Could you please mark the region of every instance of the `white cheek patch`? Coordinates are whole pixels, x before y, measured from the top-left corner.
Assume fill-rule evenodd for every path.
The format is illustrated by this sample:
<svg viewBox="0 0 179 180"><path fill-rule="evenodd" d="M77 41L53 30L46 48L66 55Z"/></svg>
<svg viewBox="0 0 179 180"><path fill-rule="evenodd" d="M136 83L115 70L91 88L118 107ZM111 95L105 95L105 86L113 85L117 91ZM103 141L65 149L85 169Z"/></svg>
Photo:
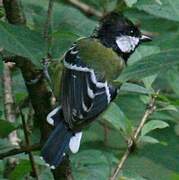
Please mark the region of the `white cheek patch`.
<svg viewBox="0 0 179 180"><path fill-rule="evenodd" d="M138 44L139 42L139 38L135 37L127 36L128 35L124 36L121 36L116 38L116 42L120 50L125 53L129 53L129 52L133 51Z"/></svg>

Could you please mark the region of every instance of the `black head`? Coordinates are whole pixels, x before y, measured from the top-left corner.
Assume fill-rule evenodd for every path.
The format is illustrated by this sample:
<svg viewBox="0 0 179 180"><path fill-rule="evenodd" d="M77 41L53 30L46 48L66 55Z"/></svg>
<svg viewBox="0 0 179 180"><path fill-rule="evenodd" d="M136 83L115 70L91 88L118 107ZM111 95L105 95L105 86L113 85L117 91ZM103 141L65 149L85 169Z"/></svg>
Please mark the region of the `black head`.
<svg viewBox="0 0 179 180"><path fill-rule="evenodd" d="M131 54L132 54L137 46L142 42L148 41L152 39L151 38L147 36L141 34L140 30L129 20L122 15L117 13L112 12L108 15L102 19L100 26L96 29L93 35L93 37L100 39L101 42L107 47L113 48L119 55L123 57L126 62L128 58Z"/></svg>

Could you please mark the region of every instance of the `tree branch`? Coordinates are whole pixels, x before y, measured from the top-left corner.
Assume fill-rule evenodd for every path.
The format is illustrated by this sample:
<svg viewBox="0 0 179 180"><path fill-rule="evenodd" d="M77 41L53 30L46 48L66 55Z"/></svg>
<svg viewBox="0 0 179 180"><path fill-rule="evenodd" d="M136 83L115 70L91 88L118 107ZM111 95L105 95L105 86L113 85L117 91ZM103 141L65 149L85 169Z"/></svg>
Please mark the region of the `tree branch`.
<svg viewBox="0 0 179 180"><path fill-rule="evenodd" d="M36 124L38 124L40 128L41 134L41 142L45 142L47 138L51 129L50 125L46 122L46 117L49 112L50 112L51 108L51 102L50 97L51 99L51 93L48 89L46 84L43 78L43 72L36 67L29 59L23 57L17 56L16 56L11 60L16 63L17 67L19 67L22 73L29 95L33 108L35 112L35 116L38 121L36 121ZM24 24L25 26L25 20L22 9L21 2L20 0L3 0L3 4L5 9L6 16L8 21L13 24L20 25ZM33 81L36 80L36 83L32 83L30 82L35 82Z"/></svg>
<svg viewBox="0 0 179 180"><path fill-rule="evenodd" d="M5 58L4 61L7 62L12 62L16 63L16 65L21 71L27 88L29 96L31 102L35 113L35 119L39 120L34 122L39 126L41 133L41 141L42 143L46 141L51 130L51 126L46 122L46 118L47 114L51 111L51 93L48 89L44 79L43 71L39 69L29 60L23 57L18 56L14 56L14 57Z"/></svg>
<svg viewBox="0 0 179 180"><path fill-rule="evenodd" d="M3 68L3 82L2 80L3 89L4 97L3 95L4 105L4 109L5 117L7 121L15 123L16 119L15 105L14 98L12 88L12 78L11 73L12 63L3 63L4 67ZM13 157L9 157L7 162L6 167L4 172L5 176L8 176L8 173L12 171L18 162L18 159ZM18 138L16 130L15 130L8 135L9 142L13 145L19 146L20 139Z"/></svg>
<svg viewBox="0 0 179 180"><path fill-rule="evenodd" d="M81 11L88 16L96 16L97 18L101 18L105 15L103 13L95 9L84 3L77 0L67 0L67 2L68 2L73 6L77 8Z"/></svg>
<svg viewBox="0 0 179 180"><path fill-rule="evenodd" d="M115 180L117 177L125 162L131 153L132 153L137 141L139 137L139 135L144 125L148 119L150 115L154 112L156 108L155 103L157 97L159 93L159 90L154 97L152 97L149 103L149 105L142 118L139 125L138 126L135 132L134 131L134 135L129 139L128 143L128 147L121 159L112 176L110 179L111 180Z"/></svg>
<svg viewBox="0 0 179 180"><path fill-rule="evenodd" d="M35 145L27 146L23 146L20 148L18 147L10 150L6 152L0 153L0 159L1 159L11 156L16 155L22 153L27 153L32 151L36 151L40 150L42 146L39 144L33 144Z"/></svg>
<svg viewBox="0 0 179 180"><path fill-rule="evenodd" d="M3 4L6 11L6 17L9 22L9 23L14 24L22 25L25 24L26 21L25 18L23 11L21 10L22 8L21 1L17 0L3 0Z"/></svg>
<svg viewBox="0 0 179 180"><path fill-rule="evenodd" d="M12 63L4 63L3 80L4 94L4 108L5 116L7 121L12 122L14 123L16 119L15 104L13 94L12 88L12 84L11 69ZM17 135L16 131L13 131L9 136L9 141L10 141L12 145L14 145L18 146L19 144L19 139Z"/></svg>

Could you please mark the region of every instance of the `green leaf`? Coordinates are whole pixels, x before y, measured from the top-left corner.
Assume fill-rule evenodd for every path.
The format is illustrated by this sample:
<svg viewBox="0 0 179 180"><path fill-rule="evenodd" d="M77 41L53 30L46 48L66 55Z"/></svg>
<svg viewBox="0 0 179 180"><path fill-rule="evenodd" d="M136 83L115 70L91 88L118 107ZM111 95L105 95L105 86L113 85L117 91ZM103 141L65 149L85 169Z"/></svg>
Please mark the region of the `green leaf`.
<svg viewBox="0 0 179 180"><path fill-rule="evenodd" d="M152 115L152 119L161 119L167 121L172 121L175 119L166 111L157 111Z"/></svg>
<svg viewBox="0 0 179 180"><path fill-rule="evenodd" d="M1 6L0 9L0 18L2 18L5 14L3 6Z"/></svg>
<svg viewBox="0 0 179 180"><path fill-rule="evenodd" d="M172 180L170 179L171 173L172 175L174 171L171 170L171 169L164 166L163 165L160 161L160 163L147 157L143 156L138 156L134 155L127 160L125 165L123 169L123 174L125 175L129 173L133 174L133 177L137 176L137 175L142 177L146 180ZM156 153L161 154L159 151ZM135 180L139 180L140 178L139 179L135 179ZM165 155L163 154L162 154L163 156ZM155 146L157 146L156 144Z"/></svg>
<svg viewBox="0 0 179 180"><path fill-rule="evenodd" d="M106 10L104 11L109 12L115 9L117 1L118 0L97 0L99 1L93 0L82 0L82 1L90 6L95 7L93 8L97 9L102 12L102 11Z"/></svg>
<svg viewBox="0 0 179 180"><path fill-rule="evenodd" d="M127 80L136 78L137 79L143 79L143 78L148 76L153 75L162 71L166 71L172 67L173 66L179 64L179 50L167 50L169 51L164 51L157 54L152 55L144 58L128 67L123 71L116 81L118 82L122 82L127 81Z"/></svg>
<svg viewBox="0 0 179 180"><path fill-rule="evenodd" d="M0 137L2 138L7 137L7 135L17 128L14 124L4 120L0 120Z"/></svg>
<svg viewBox="0 0 179 180"><path fill-rule="evenodd" d="M99 122L101 121L96 120L95 122L90 124L89 128L85 129L83 134L81 150L85 147L87 149L97 149L106 151L110 150L110 152L116 148L119 149L117 148L125 147L126 149L126 143L123 136L122 137L122 133L116 129L109 129L109 133L107 133L107 139L105 139L104 131L104 123L108 127L108 125L105 121L102 126L101 122L100 124Z"/></svg>
<svg viewBox="0 0 179 180"><path fill-rule="evenodd" d="M141 134L141 136L145 136L145 135L153 130L158 129L162 129L170 126L169 125L169 124L163 121L159 120L150 120L150 121L146 123L142 129Z"/></svg>
<svg viewBox="0 0 179 180"><path fill-rule="evenodd" d="M1 47L10 52L16 55L18 55L29 58L31 60L35 63L33 64L40 65L41 60L45 55L45 44L43 39L40 33L35 32L27 28L20 26L11 25L3 22L0 22L0 47Z"/></svg>
<svg viewBox="0 0 179 180"><path fill-rule="evenodd" d="M64 54L70 47L73 43L73 42L77 40L80 36L71 32L65 31L59 30L61 31L58 31L52 34L52 44L53 44L51 48L52 52L54 58L58 58Z"/></svg>
<svg viewBox="0 0 179 180"><path fill-rule="evenodd" d="M133 54L129 57L128 64L129 65L133 64L138 61L144 58L145 57L155 54L159 53L161 51L159 47L158 46L150 45L151 46L147 45L149 46L143 45L142 45L138 47Z"/></svg>
<svg viewBox="0 0 179 180"><path fill-rule="evenodd" d="M150 99L150 97L146 95L141 95L140 98L142 102L146 105L149 103Z"/></svg>
<svg viewBox="0 0 179 180"><path fill-rule="evenodd" d="M126 173L122 172L120 173L119 174L119 178L116 179L119 180L147 180L147 179L143 177L138 175L139 174L128 172L127 173L125 172Z"/></svg>
<svg viewBox="0 0 179 180"><path fill-rule="evenodd" d="M3 173L4 175L4 170L5 168L3 160L0 160L0 179L3 180L8 180L6 179L5 179Z"/></svg>
<svg viewBox="0 0 179 180"><path fill-rule="evenodd" d="M27 98L27 93L25 92L18 92L18 94L17 92L15 96L16 100L17 105L18 104L22 102L22 101L26 99L24 98Z"/></svg>
<svg viewBox="0 0 179 180"><path fill-rule="evenodd" d="M2 76L3 72L3 63L1 55L0 57L0 78Z"/></svg>
<svg viewBox="0 0 179 180"><path fill-rule="evenodd" d="M79 152L71 157L72 165L72 167L74 179L79 180L96 180L94 179L103 180L108 180L108 179L110 175L110 169L109 164L107 159L103 153L97 150L86 150Z"/></svg>
<svg viewBox="0 0 179 180"><path fill-rule="evenodd" d="M155 145L147 144L138 150L137 153L133 153L133 155L128 158L124 167L123 168L123 172L124 174L128 172L137 174L149 180L171 180L171 175L175 173L178 173L178 163L179 165L178 156L178 151L179 147L178 140L178 136L176 136L173 130L172 123L171 123L169 128L166 128L161 131L155 131L151 132L152 137L158 138L157 139L161 142ZM167 142L167 146L160 145L162 141Z"/></svg>
<svg viewBox="0 0 179 180"><path fill-rule="evenodd" d="M136 5L136 7L140 10L146 11L148 13L154 15L158 17L164 18L175 21L179 21L179 10L178 12L179 6L179 1L177 0L163 0L157 1L157 2L153 0L153 1L140 0Z"/></svg>
<svg viewBox="0 0 179 180"><path fill-rule="evenodd" d="M75 8L68 6L64 5L61 3L55 3L54 8L54 24L55 24L53 33L59 30L64 31L70 32L81 36L89 36L92 32L96 25L96 23L95 21L88 18L80 11ZM33 1L36 2L35 0Z"/></svg>
<svg viewBox="0 0 179 180"><path fill-rule="evenodd" d="M159 108L158 111L174 111L178 112L178 110L176 106L172 105L168 105L162 108Z"/></svg>
<svg viewBox="0 0 179 180"><path fill-rule="evenodd" d="M25 94L23 95L27 94L27 89L25 84L24 81L21 71L18 69L14 72L16 73L11 74L14 76L12 76L13 84L12 83L13 87L13 88L15 96L18 95L16 96L20 96L17 94L22 94L20 95ZM19 104L19 99L20 101L19 97L15 99L17 104L18 102Z"/></svg>
<svg viewBox="0 0 179 180"><path fill-rule="evenodd" d="M54 2L53 11L52 21L53 23L50 30L50 35L52 35L52 42L50 45L50 49L52 57L56 59L56 58L60 58L63 54L72 44L78 37L86 36L90 36L94 29L96 25L96 23L94 20L90 19L84 15L81 11L71 6L63 4L60 0L60 4L59 2ZM23 4L25 9L25 13L28 18L30 25L34 27L33 28L38 30L42 32L44 27L45 26L42 26L46 20L46 13L48 5L48 1L46 0L39 0L38 2L35 0L23 0Z"/></svg>
<svg viewBox="0 0 179 180"><path fill-rule="evenodd" d="M10 175L10 180L18 180L25 179L25 175L26 175L30 172L31 168L29 160L21 160L20 162L15 168Z"/></svg>
<svg viewBox="0 0 179 180"><path fill-rule="evenodd" d="M39 179L44 180L53 180L54 179L52 173L49 168L45 168L45 170L44 168L40 174Z"/></svg>
<svg viewBox="0 0 179 180"><path fill-rule="evenodd" d="M127 6L132 7L136 2L137 4L137 0L124 0Z"/></svg>
<svg viewBox="0 0 179 180"><path fill-rule="evenodd" d="M112 125L112 126L120 131L121 129L124 133L129 134L131 131L131 125L129 121L125 115L121 110L119 106L118 107L115 103L111 103L107 110L103 113L102 118Z"/></svg>
<svg viewBox="0 0 179 180"><path fill-rule="evenodd" d="M3 153L1 152L6 152L13 149L14 147L15 146L11 144L7 139L8 138L4 139L6 138L2 139L0 137L0 152Z"/></svg>
<svg viewBox="0 0 179 180"><path fill-rule="evenodd" d="M157 17L149 14L143 11L141 11L135 8L128 8L127 10L123 12L128 18L132 20L136 23L140 22L141 26L140 29L142 29L148 32L152 32L153 36L154 35L153 39L154 40L149 43L148 41L146 44L142 44L136 49L138 49L145 45L145 46L149 46L149 44L157 47L156 40L156 39L160 40L158 41L163 47L167 46L165 44L168 44L167 40L166 43L164 44L162 43L163 41L164 36L166 37L165 40L168 39L168 41L174 40L175 39L175 41L179 41L178 39L173 38L177 35L178 26L178 22L177 21L173 21ZM173 33L174 37L170 35ZM178 44L176 44L176 47L178 47ZM151 0L154 1L156 0ZM138 0L138 2L137 5L139 2ZM147 1L146 3L148 3Z"/></svg>
<svg viewBox="0 0 179 180"><path fill-rule="evenodd" d="M139 142L142 143L140 142L144 143L148 143L155 144L159 143L159 141L157 139L150 136L143 136L139 138Z"/></svg>
<svg viewBox="0 0 179 180"><path fill-rule="evenodd" d="M169 180L178 180L179 178L179 174L177 173L175 173L171 175L171 179Z"/></svg>
<svg viewBox="0 0 179 180"><path fill-rule="evenodd" d="M120 91L130 92L144 94L149 94L153 93L153 92L147 89L142 86L136 84L130 83L125 83L121 86Z"/></svg>
<svg viewBox="0 0 179 180"><path fill-rule="evenodd" d="M150 76L143 78L143 82L145 86L148 90L151 90L154 94L154 90L152 89L152 85L156 79L157 77L157 75L154 75Z"/></svg>
<svg viewBox="0 0 179 180"><path fill-rule="evenodd" d="M170 86L176 94L179 98L179 75L178 77L179 71L174 68L172 68L172 69L168 71L167 75L167 79Z"/></svg>
<svg viewBox="0 0 179 180"><path fill-rule="evenodd" d="M177 136L179 136L179 124L176 124L174 128L174 130Z"/></svg>
<svg viewBox="0 0 179 180"><path fill-rule="evenodd" d="M64 52L72 45L74 41L76 41L79 37L90 36L94 29L96 25L96 22L91 20L85 16L78 10L72 7L57 3L54 6L54 23L52 36L53 40L51 50L52 50L52 54L54 58L58 58L63 55Z"/></svg>

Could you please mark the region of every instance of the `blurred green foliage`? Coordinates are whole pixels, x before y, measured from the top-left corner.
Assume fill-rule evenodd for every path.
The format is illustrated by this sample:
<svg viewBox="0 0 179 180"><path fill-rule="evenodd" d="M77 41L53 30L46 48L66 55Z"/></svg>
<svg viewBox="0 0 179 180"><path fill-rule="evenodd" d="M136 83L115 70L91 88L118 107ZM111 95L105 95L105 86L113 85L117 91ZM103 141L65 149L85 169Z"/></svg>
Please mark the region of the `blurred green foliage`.
<svg viewBox="0 0 179 180"><path fill-rule="evenodd" d="M140 136L137 149L128 159L120 175L120 179L131 180L175 180L179 179L179 117L179 70L178 66L179 62L179 0L153 0L149 1L143 0L83 0L83 2L102 12L107 12L112 10L121 11L134 22L139 25L143 32L154 35L153 41L138 48L134 54L130 57L128 65L121 75L116 79L116 83L123 83L119 95L99 120L95 122L89 127L85 129L81 147L77 155L70 155L73 176L75 180L107 180L113 171L125 150L127 146L126 140L130 135L139 122L145 110L150 97L153 93L160 89L160 94L157 100L157 110L150 118L144 127ZM18 55L29 58L34 64L41 68L41 60L46 55L47 45L43 38L43 34L48 4L48 0L22 0L23 9L27 20L27 27L19 27L11 25L4 21L4 11L2 6L0 9L0 48L4 48L9 54ZM56 62L60 61L61 57L74 41L81 37L90 35L98 22L96 17L87 17L79 10L73 7L66 1L55 0L54 7L52 25L50 31L50 35L52 39L50 46L50 52L54 61ZM32 107L27 103L22 104L28 96L22 77L19 71L16 69L12 71L13 85L16 107L22 106L24 114L29 117L28 124L32 132L31 139L31 143L37 143L39 139L39 130L33 122L33 118ZM0 120L0 139L0 153L5 152L13 148L6 138L15 128L23 144L24 139L20 122L18 116L15 125L4 120L5 119L3 103L3 88L0 83ZM19 159L19 163L9 175L9 179L16 180L30 178L30 162L26 154L20 154L15 157ZM39 151L34 155L38 170L41 179L53 179L51 172L39 158ZM0 161L0 179L4 179L3 174L5 169L6 159ZM57 70L52 68L51 70L56 79L53 83L57 81ZM0 78L2 78L3 66L0 58Z"/></svg>

